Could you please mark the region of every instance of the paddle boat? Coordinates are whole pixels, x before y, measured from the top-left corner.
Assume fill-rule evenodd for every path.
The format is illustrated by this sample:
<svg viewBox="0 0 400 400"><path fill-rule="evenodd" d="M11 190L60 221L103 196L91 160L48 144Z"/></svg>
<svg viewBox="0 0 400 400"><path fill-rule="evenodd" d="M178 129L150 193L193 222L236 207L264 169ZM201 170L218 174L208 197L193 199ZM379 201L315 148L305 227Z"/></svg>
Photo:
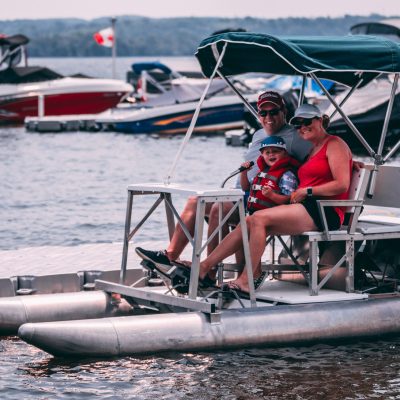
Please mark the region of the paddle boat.
<svg viewBox="0 0 400 400"><path fill-rule="evenodd" d="M131 183L126 190L128 194L120 278L118 283L102 279L95 280L95 288L109 295L117 293L135 309L142 311L141 315L64 321L25 323L19 328L18 335L25 341L53 355L63 357L95 357L120 356L168 351L208 351L219 349L321 342L329 340L374 337L400 333L400 299L398 287L399 267L396 245L400 240L400 224L398 200L400 193L400 166L385 165L400 147L400 140L384 155L384 146L400 71L400 47L390 40L369 36L323 37L283 37L241 32L215 35L202 41L196 52L202 71L210 80L199 101L184 139L162 183ZM268 238L268 244L281 243L291 264L287 265L271 251L269 259L261 265L270 277L258 290L254 291L242 192L238 189L189 187L173 183L179 160L193 132L209 87L216 76L222 78L235 92L255 117L256 112L231 82L231 77L247 72L255 72L303 76L303 83L299 100L303 101L306 78L311 78L317 83L368 153L370 162L352 177L350 199L339 203L347 207L348 223L337 231L305 232L300 236L308 246L308 256L305 262L301 261L282 237ZM203 239L205 206L208 202L221 203L231 201L239 212L243 244L250 289L247 297L217 289L206 290L199 286L199 264L208 242ZM165 206L169 238L174 230L176 220L182 227L192 247L192 262L190 280L174 267L164 271L149 262L143 264L150 274L157 273L166 282L164 287L128 283L128 249L139 229L144 229L146 220L162 202ZM391 75L392 81L386 113L377 148L373 148L343 111L343 106L359 88L366 86L379 75ZM173 197L197 195L197 214L194 235L190 235L174 205ZM337 103L321 83L321 79L328 79L348 86L348 93L341 103ZM135 195L155 200L143 218L136 220L133 206ZM236 272L236 266L225 263L219 269L220 280ZM222 205L220 223L211 237L217 236L230 214L222 215ZM320 210L323 221L325 206L339 204L320 200ZM360 283L355 272L361 272L366 281ZM330 251L319 254L319 243ZM302 279L292 278L295 273Z"/></svg>

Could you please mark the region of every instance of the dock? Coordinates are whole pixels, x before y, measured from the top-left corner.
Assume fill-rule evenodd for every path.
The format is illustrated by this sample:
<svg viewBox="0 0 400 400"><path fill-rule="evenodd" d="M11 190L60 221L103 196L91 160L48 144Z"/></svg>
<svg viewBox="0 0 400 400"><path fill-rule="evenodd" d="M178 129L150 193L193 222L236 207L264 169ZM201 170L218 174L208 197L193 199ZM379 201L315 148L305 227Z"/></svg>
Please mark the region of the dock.
<svg viewBox="0 0 400 400"><path fill-rule="evenodd" d="M94 279L104 279L118 282L120 273L122 250L122 243L97 243L74 246L53 246L31 247L12 250L0 250L0 297L5 297L19 295L71 292L94 289ZM145 273L140 264L141 260L134 251L135 246L131 246L129 253L127 280L130 284L143 277ZM153 242L141 243L143 247L157 250L165 247L165 243Z"/></svg>
<svg viewBox="0 0 400 400"><path fill-rule="evenodd" d="M101 130L102 126L96 122L96 120L100 114L87 114L83 115L67 115L55 116L33 117L27 117L25 121L25 127L28 132L39 132L43 133L50 132L65 132L82 131L97 132Z"/></svg>

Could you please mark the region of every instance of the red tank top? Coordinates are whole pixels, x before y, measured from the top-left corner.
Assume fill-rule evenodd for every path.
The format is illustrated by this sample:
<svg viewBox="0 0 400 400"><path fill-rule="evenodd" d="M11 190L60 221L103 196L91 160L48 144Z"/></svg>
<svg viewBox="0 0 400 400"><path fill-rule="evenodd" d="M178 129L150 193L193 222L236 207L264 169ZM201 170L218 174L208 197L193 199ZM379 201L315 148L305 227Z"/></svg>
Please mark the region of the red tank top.
<svg viewBox="0 0 400 400"><path fill-rule="evenodd" d="M333 177L330 168L327 156L327 148L329 141L335 136L331 136L326 141L322 148L315 154L307 159L307 160L298 170L299 188L318 186L322 184L327 183L333 180ZM348 199L349 195L349 189L344 193L331 196L320 196L319 199ZM338 215L342 225L344 218L345 208L341 207L335 207L334 209ZM352 167L352 161L350 158L349 168L351 175Z"/></svg>

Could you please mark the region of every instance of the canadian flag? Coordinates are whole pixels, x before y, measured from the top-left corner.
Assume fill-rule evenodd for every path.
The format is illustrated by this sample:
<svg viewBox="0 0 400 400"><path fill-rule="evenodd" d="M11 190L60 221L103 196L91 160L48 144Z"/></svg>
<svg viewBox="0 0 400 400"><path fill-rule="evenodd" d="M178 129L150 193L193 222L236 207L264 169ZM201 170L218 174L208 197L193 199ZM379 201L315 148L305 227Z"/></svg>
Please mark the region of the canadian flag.
<svg viewBox="0 0 400 400"><path fill-rule="evenodd" d="M95 41L100 45L107 47L112 47L114 43L114 32L112 27L111 27L101 30L93 35Z"/></svg>

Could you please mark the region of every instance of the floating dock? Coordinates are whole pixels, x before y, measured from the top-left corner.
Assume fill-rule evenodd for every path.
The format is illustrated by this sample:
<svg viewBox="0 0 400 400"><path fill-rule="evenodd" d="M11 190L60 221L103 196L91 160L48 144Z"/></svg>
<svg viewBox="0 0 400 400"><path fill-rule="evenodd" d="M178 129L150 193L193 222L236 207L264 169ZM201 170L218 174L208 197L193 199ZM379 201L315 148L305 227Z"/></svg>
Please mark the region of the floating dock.
<svg viewBox="0 0 400 400"><path fill-rule="evenodd" d="M37 117L27 117L25 121L25 127L27 131L44 133L51 132L65 132L82 131L97 132L102 130L102 126L95 121L99 116L99 114L89 114L87 115L67 115L59 116Z"/></svg>
<svg viewBox="0 0 400 400"><path fill-rule="evenodd" d="M0 297L21 296L21 295L75 292L85 290L93 290L95 279L103 279L119 282L122 248L122 243L104 243L102 244L86 244L75 246L44 246L0 251ZM145 273L140 264L141 259L136 255L133 246L129 251L129 270L127 274L127 282L132 283L143 277ZM158 242L149 242L142 245L151 248L165 245Z"/></svg>

